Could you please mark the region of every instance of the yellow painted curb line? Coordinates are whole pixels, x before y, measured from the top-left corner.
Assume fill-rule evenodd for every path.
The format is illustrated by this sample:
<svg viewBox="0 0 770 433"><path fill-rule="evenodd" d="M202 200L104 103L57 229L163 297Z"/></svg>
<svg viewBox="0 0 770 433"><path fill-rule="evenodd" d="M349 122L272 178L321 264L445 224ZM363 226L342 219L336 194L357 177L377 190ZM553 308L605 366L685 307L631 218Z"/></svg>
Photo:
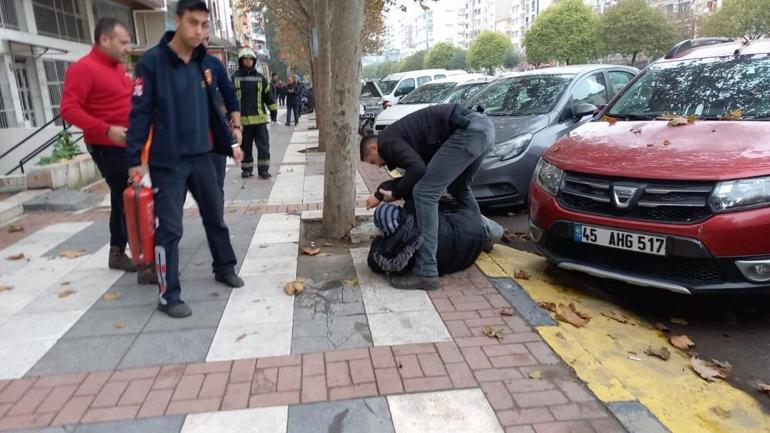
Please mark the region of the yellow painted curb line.
<svg viewBox="0 0 770 433"><path fill-rule="evenodd" d="M537 329L544 339L590 388L601 401L608 402L637 400L674 433L770 433L770 419L753 397L723 381L708 383L691 370L688 355L669 344L666 336L638 317L616 305L554 279L546 274L547 261L539 256L505 247L496 246L493 252L480 256L476 264L489 277L513 277L516 271L525 270L530 276L529 280L516 279L535 302L573 303L579 311L591 314L591 320L585 327L579 328L560 322L559 326L544 326ZM666 361L643 354L648 347L657 348L662 346L671 350L671 358ZM626 315L629 323L623 324L602 316L603 312L614 312Z"/></svg>

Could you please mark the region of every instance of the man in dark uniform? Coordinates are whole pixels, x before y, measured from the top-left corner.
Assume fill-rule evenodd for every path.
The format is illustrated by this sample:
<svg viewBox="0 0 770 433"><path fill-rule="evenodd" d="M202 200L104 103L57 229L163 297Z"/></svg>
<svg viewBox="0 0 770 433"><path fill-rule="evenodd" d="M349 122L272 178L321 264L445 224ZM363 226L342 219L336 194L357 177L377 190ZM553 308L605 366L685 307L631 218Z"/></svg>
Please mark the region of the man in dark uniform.
<svg viewBox="0 0 770 433"><path fill-rule="evenodd" d="M404 175L392 191L382 190L376 191L382 198L371 196L366 206L375 207L381 200L388 202L398 200L411 194L414 202L417 226L424 239L415 257L415 265L410 274L393 276L390 283L396 288L433 290L439 288L438 270L436 256L439 218L438 213L438 202L444 191L448 191L458 203L475 214L480 214L479 207L471 190L472 179L480 167L482 160L494 144L494 127L490 119L480 113L470 111L457 104L443 104L426 108L406 116L389 126L377 136L369 136L362 138L360 146L360 157L362 161L379 166L387 165L390 170L401 168L405 170Z"/></svg>
<svg viewBox="0 0 770 433"><path fill-rule="evenodd" d="M236 287L235 257L223 217L222 198L211 156L213 135L215 148L221 148L223 140L228 142L227 147L235 142L223 113L213 103L211 94L214 78L206 59L206 49L202 44L209 21L208 7L204 1L180 0L175 18L176 32L167 32L157 46L146 52L136 67L126 153L130 176L147 169L140 166L140 154L145 143L150 143L149 156L149 170L155 192L155 210L159 223L155 235L156 270L158 274L160 294L158 309L172 317L178 318L190 316L192 311L181 299L181 287L179 279L179 243L183 230L183 208L189 182L193 183L198 195L198 205L210 242L210 248L220 251L220 257L229 257L226 267L214 276L217 280Z"/></svg>
<svg viewBox="0 0 770 433"><path fill-rule="evenodd" d="M260 179L267 179L271 177L269 170L270 165L269 136L267 125L269 120L276 121L277 117L277 108L269 82L263 75L256 70L256 56L250 48L242 48L239 53L239 68L232 77L241 107L241 121L243 125L243 139L242 148L244 156L241 166L243 179L253 176L254 163L253 148L256 141L257 153L257 169ZM270 113L270 119L268 119L268 109Z"/></svg>

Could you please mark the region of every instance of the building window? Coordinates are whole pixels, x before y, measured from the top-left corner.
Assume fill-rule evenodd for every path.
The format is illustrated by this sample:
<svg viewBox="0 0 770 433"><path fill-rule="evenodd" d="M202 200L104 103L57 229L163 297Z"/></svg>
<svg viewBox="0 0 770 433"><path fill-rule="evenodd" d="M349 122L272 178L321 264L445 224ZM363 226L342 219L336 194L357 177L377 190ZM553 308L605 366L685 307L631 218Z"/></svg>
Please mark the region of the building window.
<svg viewBox="0 0 770 433"><path fill-rule="evenodd" d="M44 65L47 85L50 97L52 112L54 117L59 116L65 71L69 64L71 63L59 60L44 60ZM56 123L60 125L63 124L59 118Z"/></svg>
<svg viewBox="0 0 770 433"><path fill-rule="evenodd" d="M85 10L82 6L81 0L33 0L34 15L37 28L39 34L56 37L68 40L79 42L89 43L91 38L87 33L86 28L86 15Z"/></svg>
<svg viewBox="0 0 770 433"><path fill-rule="evenodd" d="M135 40L135 35L133 19L133 15L129 7L107 0L93 0L93 4L92 6L95 22L102 18L109 17L117 19L127 26L132 41Z"/></svg>
<svg viewBox="0 0 770 433"><path fill-rule="evenodd" d="M23 118L25 122L29 127L33 127L38 126L32 99L31 82L28 72L26 62L23 58L14 58L13 67L21 105Z"/></svg>
<svg viewBox="0 0 770 433"><path fill-rule="evenodd" d="M0 0L0 27L14 29L19 29L18 18L16 12L16 8L14 4L15 0Z"/></svg>
<svg viewBox="0 0 770 433"><path fill-rule="evenodd" d="M2 61L2 56L0 56L0 128L8 128L16 126L14 109L12 97L11 98L9 79L6 73L5 65Z"/></svg>

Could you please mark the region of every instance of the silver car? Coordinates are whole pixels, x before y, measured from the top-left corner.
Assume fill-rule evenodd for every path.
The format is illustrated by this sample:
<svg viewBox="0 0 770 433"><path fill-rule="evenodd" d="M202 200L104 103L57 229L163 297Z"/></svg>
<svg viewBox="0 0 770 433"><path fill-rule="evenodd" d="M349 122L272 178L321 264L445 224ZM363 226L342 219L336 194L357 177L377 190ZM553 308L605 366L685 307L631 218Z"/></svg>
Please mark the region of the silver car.
<svg viewBox="0 0 770 433"><path fill-rule="evenodd" d="M506 207L525 203L533 170L541 154L559 138L590 119L598 107L605 105L639 72L637 68L615 65L582 65L541 69L518 73L500 78L489 84L465 103L473 109L480 105L495 124L496 142L474 179L473 192L481 205L487 207Z"/></svg>

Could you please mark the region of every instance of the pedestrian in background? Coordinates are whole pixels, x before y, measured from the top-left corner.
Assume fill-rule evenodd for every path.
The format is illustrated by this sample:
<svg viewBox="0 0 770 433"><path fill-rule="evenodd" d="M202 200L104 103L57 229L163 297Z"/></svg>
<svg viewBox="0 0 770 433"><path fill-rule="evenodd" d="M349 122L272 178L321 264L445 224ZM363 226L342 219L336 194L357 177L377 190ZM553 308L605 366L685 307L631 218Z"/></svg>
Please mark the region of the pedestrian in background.
<svg viewBox="0 0 770 433"><path fill-rule="evenodd" d="M287 96L286 101L287 112L286 117L286 126L291 126L291 121L292 113L294 113L294 125L297 125L299 118L299 107L301 95L301 89L297 82L295 76L291 75L286 86L286 92Z"/></svg>
<svg viewBox="0 0 770 433"><path fill-rule="evenodd" d="M114 18L102 18L96 24L94 34L94 45L90 53L69 67L66 71L61 104L61 115L63 119L84 131L84 139L88 150L109 187L111 208L109 221L110 239L109 268L137 273L137 268L126 253L127 239L123 201L123 193L128 183L128 166L126 160L126 134L131 106L132 86L124 65L132 48L129 33L125 25ZM139 284L154 284L158 282L152 266L138 271L137 280Z"/></svg>

